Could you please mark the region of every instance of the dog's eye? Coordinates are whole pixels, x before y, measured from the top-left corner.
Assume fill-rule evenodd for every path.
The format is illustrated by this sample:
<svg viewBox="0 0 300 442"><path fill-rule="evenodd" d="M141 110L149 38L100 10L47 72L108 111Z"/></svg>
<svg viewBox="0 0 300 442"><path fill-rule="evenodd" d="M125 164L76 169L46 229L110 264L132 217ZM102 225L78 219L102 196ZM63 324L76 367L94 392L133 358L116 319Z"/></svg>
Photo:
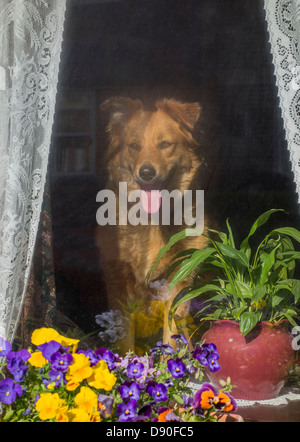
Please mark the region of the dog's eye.
<svg viewBox="0 0 300 442"><path fill-rule="evenodd" d="M130 143L129 146L131 149L136 150L140 150L140 145L138 143L134 142L132 143Z"/></svg>
<svg viewBox="0 0 300 442"><path fill-rule="evenodd" d="M169 141L165 141L167 140L160 142L159 145L160 149L165 149L170 147L173 146L174 143Z"/></svg>

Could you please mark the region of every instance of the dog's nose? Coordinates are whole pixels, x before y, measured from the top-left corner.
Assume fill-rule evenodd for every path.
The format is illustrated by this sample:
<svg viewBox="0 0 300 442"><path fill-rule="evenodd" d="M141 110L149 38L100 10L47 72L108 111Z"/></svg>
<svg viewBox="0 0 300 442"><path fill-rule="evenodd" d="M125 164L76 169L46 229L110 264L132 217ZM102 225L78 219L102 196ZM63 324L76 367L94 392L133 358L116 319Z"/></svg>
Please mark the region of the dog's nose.
<svg viewBox="0 0 300 442"><path fill-rule="evenodd" d="M139 171L139 175L142 180L146 181L150 181L156 176L156 172L155 168L151 165L143 165L140 169Z"/></svg>

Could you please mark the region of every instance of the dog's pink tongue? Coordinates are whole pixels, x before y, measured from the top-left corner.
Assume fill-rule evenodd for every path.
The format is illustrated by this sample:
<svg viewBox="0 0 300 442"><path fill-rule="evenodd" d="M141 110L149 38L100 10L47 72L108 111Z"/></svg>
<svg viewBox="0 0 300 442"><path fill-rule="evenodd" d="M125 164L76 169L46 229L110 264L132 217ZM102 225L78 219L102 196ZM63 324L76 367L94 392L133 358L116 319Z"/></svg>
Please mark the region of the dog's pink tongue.
<svg viewBox="0 0 300 442"><path fill-rule="evenodd" d="M161 194L159 190L154 190L150 191L142 191L142 205L144 210L148 213L155 213L159 211L161 203Z"/></svg>

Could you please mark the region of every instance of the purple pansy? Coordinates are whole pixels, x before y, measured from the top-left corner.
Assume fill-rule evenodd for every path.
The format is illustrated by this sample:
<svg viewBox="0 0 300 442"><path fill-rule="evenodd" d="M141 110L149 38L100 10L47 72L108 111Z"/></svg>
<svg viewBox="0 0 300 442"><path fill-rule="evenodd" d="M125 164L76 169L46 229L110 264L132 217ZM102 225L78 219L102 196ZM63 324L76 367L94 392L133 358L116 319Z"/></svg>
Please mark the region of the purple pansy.
<svg viewBox="0 0 300 442"><path fill-rule="evenodd" d="M176 334L171 336L171 339L174 339L176 343L181 343L185 345L189 344L188 343L187 339L181 334Z"/></svg>
<svg viewBox="0 0 300 442"><path fill-rule="evenodd" d="M140 362L137 360L134 361L130 363L129 364L127 368L127 376L131 378L139 379L143 374L144 368L144 364Z"/></svg>
<svg viewBox="0 0 300 442"><path fill-rule="evenodd" d="M20 385L16 383L11 379L8 378L3 380L0 383L0 400L3 404L7 405L11 405L16 400L17 396L22 396L22 389Z"/></svg>
<svg viewBox="0 0 300 442"><path fill-rule="evenodd" d="M204 344L201 346L196 348L193 353L193 358L199 361L204 367L208 367L208 368L211 372L215 372L221 369L220 365L217 361L220 357L218 353L217 352L217 348L214 344L210 343L212 344Z"/></svg>
<svg viewBox="0 0 300 442"><path fill-rule="evenodd" d="M29 366L25 365L25 364L31 356L30 352L26 350L22 350L18 352L10 352L7 356L7 368L11 374L13 374L14 378L16 382L21 382L26 375Z"/></svg>
<svg viewBox="0 0 300 442"><path fill-rule="evenodd" d="M180 378L183 377L186 372L186 366L182 360L183 359L177 358L176 360L170 359L167 363L167 367L171 374L174 379Z"/></svg>
<svg viewBox="0 0 300 442"><path fill-rule="evenodd" d="M61 344L55 341L51 341L37 346L37 348L41 351L43 355L46 360L50 361L53 354L57 352L61 348Z"/></svg>
<svg viewBox="0 0 300 442"><path fill-rule="evenodd" d="M116 366L115 363L116 358L115 354L111 351L106 349L107 348L98 348L100 349L96 350L96 355L98 359L98 360L102 360L106 361L109 370L114 370Z"/></svg>
<svg viewBox="0 0 300 442"><path fill-rule="evenodd" d="M219 354L215 352L211 354L207 357L208 367L209 371L212 372L220 371L221 367L217 360L219 359Z"/></svg>
<svg viewBox="0 0 300 442"><path fill-rule="evenodd" d="M148 383L147 390L148 394L157 402L163 402L167 400L168 400L167 388L165 385L165 384L160 383L156 383L152 381Z"/></svg>
<svg viewBox="0 0 300 442"><path fill-rule="evenodd" d="M138 405L136 400L131 400L126 403L122 403L117 406L117 414L119 417L119 422L129 422L136 418L137 414L137 409Z"/></svg>
<svg viewBox="0 0 300 442"><path fill-rule="evenodd" d="M133 381L125 381L118 389L118 390L123 400L129 399L133 399L138 400L140 396L140 389L139 384Z"/></svg>
<svg viewBox="0 0 300 442"><path fill-rule="evenodd" d="M55 382L56 387L60 386L61 384L61 382L64 378L64 376L62 372L63 371L51 370L49 372L50 381L53 382Z"/></svg>
<svg viewBox="0 0 300 442"><path fill-rule="evenodd" d="M12 346L10 342L5 340L4 338L0 337L0 357L5 357L11 352L12 348Z"/></svg>
<svg viewBox="0 0 300 442"><path fill-rule="evenodd" d="M64 353L60 351L58 351L51 356L51 359L52 369L56 371L65 372L67 371L73 360L73 356L69 353Z"/></svg>
<svg viewBox="0 0 300 442"><path fill-rule="evenodd" d="M163 344L163 343L159 341L156 346L152 349L151 350L151 354L154 355L158 352L160 351L163 354L167 355L171 355L175 354L175 352L173 348L168 344Z"/></svg>

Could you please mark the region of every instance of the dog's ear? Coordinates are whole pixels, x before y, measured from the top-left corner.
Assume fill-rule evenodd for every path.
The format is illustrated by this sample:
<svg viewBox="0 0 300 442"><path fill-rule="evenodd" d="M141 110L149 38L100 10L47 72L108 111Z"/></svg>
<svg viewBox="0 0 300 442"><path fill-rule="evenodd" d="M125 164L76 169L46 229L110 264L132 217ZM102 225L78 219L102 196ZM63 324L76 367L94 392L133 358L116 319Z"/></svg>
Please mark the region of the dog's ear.
<svg viewBox="0 0 300 442"><path fill-rule="evenodd" d="M104 112L108 112L110 116L109 124L108 129L110 130L117 125L124 123L128 120L133 113L141 109L142 109L142 103L139 99L134 100L124 97L112 97L104 102L101 106L101 110Z"/></svg>
<svg viewBox="0 0 300 442"><path fill-rule="evenodd" d="M156 108L162 110L168 114L172 118L179 123L184 125L190 130L192 130L197 122L200 116L201 110L200 104L196 102L194 103L183 103L179 101L172 99L164 99L156 102Z"/></svg>

